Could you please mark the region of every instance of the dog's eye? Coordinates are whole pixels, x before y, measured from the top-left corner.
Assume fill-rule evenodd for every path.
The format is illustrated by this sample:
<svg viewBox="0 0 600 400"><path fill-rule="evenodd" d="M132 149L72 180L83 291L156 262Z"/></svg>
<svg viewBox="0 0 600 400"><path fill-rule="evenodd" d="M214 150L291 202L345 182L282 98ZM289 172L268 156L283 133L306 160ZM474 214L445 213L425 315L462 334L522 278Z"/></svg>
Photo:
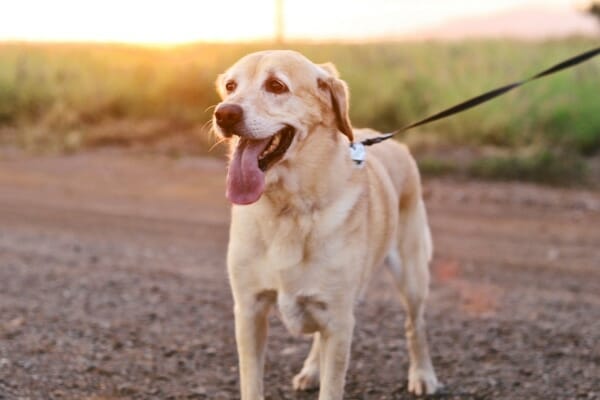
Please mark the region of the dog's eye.
<svg viewBox="0 0 600 400"><path fill-rule="evenodd" d="M288 92L289 90L285 84L278 80L274 78L270 78L272 79L267 80L265 84L265 87L267 91L275 94L282 94L280 93Z"/></svg>
<svg viewBox="0 0 600 400"><path fill-rule="evenodd" d="M234 81L228 81L225 85L226 90L228 93L232 93L237 87L237 83Z"/></svg>

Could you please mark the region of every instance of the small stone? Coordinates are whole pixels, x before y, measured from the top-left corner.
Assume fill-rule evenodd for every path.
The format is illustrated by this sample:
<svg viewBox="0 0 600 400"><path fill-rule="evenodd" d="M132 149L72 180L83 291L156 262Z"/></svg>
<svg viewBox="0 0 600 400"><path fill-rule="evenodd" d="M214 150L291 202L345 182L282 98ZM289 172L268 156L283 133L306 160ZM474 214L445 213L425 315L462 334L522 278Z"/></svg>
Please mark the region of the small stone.
<svg viewBox="0 0 600 400"><path fill-rule="evenodd" d="M547 252L546 257L548 261L556 261L560 256L560 251L556 248L549 248Z"/></svg>
<svg viewBox="0 0 600 400"><path fill-rule="evenodd" d="M16 336L21 332L21 327L25 324L25 319L22 317L16 317L11 320L0 327L0 332L4 331L4 336L9 339L10 339Z"/></svg>
<svg viewBox="0 0 600 400"><path fill-rule="evenodd" d="M167 358L169 358L177 354L177 350L173 348L171 349L167 349L169 350L164 351L163 356Z"/></svg>
<svg viewBox="0 0 600 400"><path fill-rule="evenodd" d="M215 394L214 399L217 400L227 400L231 399L231 395L229 393L225 392L222 391Z"/></svg>
<svg viewBox="0 0 600 400"><path fill-rule="evenodd" d="M149 394L153 395L157 395L160 391L157 387L155 387L150 389L146 392Z"/></svg>
<svg viewBox="0 0 600 400"><path fill-rule="evenodd" d="M198 386L190 390L190 395L195 396L203 396L207 395L207 390L205 387L201 386Z"/></svg>
<svg viewBox="0 0 600 400"><path fill-rule="evenodd" d="M295 354L298 352L298 347L296 346L289 346L287 347L286 347L279 353L283 356L287 356Z"/></svg>
<svg viewBox="0 0 600 400"><path fill-rule="evenodd" d="M132 395L137 393L138 391L137 389L129 384L122 384L117 387L119 394L124 395Z"/></svg>

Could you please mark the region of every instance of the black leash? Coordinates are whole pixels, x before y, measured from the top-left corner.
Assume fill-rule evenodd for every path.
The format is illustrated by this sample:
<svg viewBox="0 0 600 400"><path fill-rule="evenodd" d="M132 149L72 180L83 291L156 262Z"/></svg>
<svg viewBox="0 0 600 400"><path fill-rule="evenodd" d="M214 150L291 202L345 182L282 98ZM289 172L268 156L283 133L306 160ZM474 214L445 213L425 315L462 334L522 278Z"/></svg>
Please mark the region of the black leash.
<svg viewBox="0 0 600 400"><path fill-rule="evenodd" d="M413 128L419 126L454 115L479 105L534 80L553 74L557 72L571 67L588 60L600 54L600 47L585 52L555 65L527 79L510 84L494 89L430 116L408 125L393 132L376 137L368 139L358 142L364 146L369 146L383 141L389 139L398 134ZM357 144L352 144L352 148Z"/></svg>

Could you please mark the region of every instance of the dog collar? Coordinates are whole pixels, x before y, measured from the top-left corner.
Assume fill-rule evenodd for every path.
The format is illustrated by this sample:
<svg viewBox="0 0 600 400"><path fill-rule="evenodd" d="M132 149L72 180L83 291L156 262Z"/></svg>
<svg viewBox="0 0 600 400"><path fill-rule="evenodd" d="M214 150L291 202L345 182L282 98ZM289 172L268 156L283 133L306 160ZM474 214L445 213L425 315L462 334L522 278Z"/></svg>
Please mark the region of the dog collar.
<svg viewBox="0 0 600 400"><path fill-rule="evenodd" d="M366 153L365 146L360 142L356 143L351 143L350 146L350 154L351 158L353 161L357 166L361 166L364 162L366 158Z"/></svg>

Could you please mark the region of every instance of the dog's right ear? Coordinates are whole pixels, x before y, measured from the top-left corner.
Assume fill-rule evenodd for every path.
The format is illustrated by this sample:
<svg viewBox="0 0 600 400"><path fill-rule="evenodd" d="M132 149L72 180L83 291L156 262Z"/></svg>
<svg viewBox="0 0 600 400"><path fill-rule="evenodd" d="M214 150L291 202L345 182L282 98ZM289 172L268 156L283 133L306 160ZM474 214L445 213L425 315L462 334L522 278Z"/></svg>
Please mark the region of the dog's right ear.
<svg viewBox="0 0 600 400"><path fill-rule="evenodd" d="M337 128L341 132L348 137L349 141L352 143L354 139L353 134L352 127L349 116L349 91L347 85L343 80L339 79L339 73L336 67L331 63L326 63L318 66L326 73L326 76L318 79L318 85L320 89L329 91L332 108L335 115Z"/></svg>

